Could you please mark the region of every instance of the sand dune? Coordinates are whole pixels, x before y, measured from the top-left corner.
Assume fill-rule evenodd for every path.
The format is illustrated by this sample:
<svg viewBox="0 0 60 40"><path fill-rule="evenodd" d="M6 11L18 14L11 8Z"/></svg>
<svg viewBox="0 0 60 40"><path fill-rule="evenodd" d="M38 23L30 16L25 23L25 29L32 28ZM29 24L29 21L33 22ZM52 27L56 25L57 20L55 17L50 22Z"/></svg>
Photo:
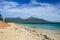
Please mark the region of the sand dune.
<svg viewBox="0 0 60 40"><path fill-rule="evenodd" d="M55 34L43 31L43 30L36 28L29 27L25 27L25 26L12 23L8 23L11 24L11 27L3 28L0 29L0 40L60 40L60 35Z"/></svg>

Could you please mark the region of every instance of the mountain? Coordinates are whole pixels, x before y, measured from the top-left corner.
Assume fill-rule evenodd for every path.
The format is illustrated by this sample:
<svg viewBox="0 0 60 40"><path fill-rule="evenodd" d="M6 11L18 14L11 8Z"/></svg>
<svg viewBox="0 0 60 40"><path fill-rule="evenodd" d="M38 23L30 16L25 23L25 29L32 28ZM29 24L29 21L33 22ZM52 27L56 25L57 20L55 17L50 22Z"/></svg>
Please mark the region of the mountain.
<svg viewBox="0 0 60 40"><path fill-rule="evenodd" d="M34 23L38 23L36 24L41 23L60 23L58 22L53 22L42 19L31 17L27 19L23 19L19 17L17 18L9 18L5 19L9 22L13 22L22 23L32 23L30 24Z"/></svg>

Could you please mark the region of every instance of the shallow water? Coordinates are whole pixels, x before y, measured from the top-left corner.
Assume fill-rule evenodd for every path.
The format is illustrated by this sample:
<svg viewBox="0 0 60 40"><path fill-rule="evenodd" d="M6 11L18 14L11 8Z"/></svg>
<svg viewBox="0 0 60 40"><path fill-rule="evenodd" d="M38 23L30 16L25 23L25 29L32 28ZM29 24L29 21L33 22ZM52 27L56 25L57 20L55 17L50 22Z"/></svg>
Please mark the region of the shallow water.
<svg viewBox="0 0 60 40"><path fill-rule="evenodd" d="M60 24L22 24L22 25L30 27L40 28L44 29L48 29L52 31L54 31L60 33ZM19 22L18 24L20 24Z"/></svg>

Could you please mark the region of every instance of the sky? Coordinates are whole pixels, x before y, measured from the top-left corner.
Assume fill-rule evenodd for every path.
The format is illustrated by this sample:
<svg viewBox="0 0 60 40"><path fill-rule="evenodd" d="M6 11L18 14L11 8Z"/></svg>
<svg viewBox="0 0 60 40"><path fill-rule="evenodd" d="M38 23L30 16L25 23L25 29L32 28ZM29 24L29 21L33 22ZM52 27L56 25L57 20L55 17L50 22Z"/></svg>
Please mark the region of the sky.
<svg viewBox="0 0 60 40"><path fill-rule="evenodd" d="M26 19L30 17L33 17L47 20L47 21L60 22L60 0L0 0L0 9L2 16L2 17L7 18L15 18L20 17L24 19Z"/></svg>

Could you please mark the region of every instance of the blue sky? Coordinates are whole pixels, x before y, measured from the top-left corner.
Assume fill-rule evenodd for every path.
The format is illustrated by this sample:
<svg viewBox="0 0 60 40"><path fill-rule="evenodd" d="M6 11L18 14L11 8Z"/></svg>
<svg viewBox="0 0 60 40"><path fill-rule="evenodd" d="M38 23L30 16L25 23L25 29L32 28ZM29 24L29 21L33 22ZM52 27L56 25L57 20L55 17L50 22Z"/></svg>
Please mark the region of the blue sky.
<svg viewBox="0 0 60 40"><path fill-rule="evenodd" d="M0 0L0 10L3 17L8 18L13 18L20 17L24 19L31 17L41 18L49 21L53 21L57 22L55 21L60 22L60 0Z"/></svg>

